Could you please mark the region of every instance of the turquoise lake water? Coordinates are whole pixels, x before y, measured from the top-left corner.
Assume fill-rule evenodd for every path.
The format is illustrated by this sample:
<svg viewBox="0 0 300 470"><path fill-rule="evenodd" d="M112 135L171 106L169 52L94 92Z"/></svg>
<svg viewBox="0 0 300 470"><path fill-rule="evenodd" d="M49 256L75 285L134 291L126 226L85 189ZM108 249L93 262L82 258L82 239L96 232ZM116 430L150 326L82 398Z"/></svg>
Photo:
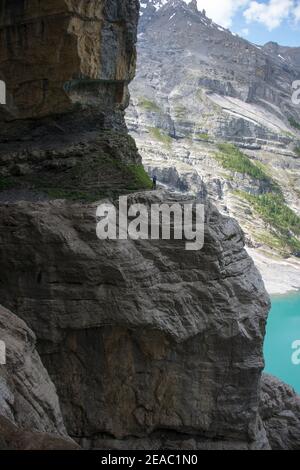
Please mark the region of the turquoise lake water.
<svg viewBox="0 0 300 470"><path fill-rule="evenodd" d="M300 356L296 351L300 351L300 293L283 296L277 296L272 298L272 309L269 317L265 345L266 372L276 376L295 388L300 395L300 364L297 365L295 362L299 362ZM297 349L293 349L293 344L297 341L298 345Z"/></svg>

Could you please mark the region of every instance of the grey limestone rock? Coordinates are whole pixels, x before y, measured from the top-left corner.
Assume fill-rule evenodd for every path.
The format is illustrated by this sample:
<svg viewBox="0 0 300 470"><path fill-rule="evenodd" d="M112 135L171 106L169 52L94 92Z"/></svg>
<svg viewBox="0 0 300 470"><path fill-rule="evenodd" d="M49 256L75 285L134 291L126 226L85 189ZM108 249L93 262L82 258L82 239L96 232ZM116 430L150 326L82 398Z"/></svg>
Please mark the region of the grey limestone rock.
<svg viewBox="0 0 300 470"><path fill-rule="evenodd" d="M276 378L269 375L263 375L262 380L262 386L260 410L260 414L263 419L269 442L273 450L300 450L300 398L293 389Z"/></svg>
<svg viewBox="0 0 300 470"><path fill-rule="evenodd" d="M0 366L0 448L38 449L45 448L55 443L63 448L75 448L76 444L68 438L61 413L59 402L55 387L43 365L36 349L36 339L34 334L25 324L22 320L0 305L0 337L6 348L6 363Z"/></svg>
<svg viewBox="0 0 300 470"><path fill-rule="evenodd" d="M117 440L136 436L142 439L162 430L213 440L243 442L246 447L258 441L259 419L258 413L260 376L263 365L262 352L265 324L269 307L269 300L258 272L244 249L244 237L236 222L221 215L209 202L206 207L205 246L201 251L187 252L183 241L101 241L96 238L95 205L70 204L64 201L34 203L21 202L0 206L0 261L2 268L0 293L4 303L24 319L37 334L40 354L57 388L68 432L72 436L92 443L106 434ZM131 202L154 203L188 201L190 197L159 191L154 193L138 193L130 198ZM20 227L16 231L15 220Z"/></svg>

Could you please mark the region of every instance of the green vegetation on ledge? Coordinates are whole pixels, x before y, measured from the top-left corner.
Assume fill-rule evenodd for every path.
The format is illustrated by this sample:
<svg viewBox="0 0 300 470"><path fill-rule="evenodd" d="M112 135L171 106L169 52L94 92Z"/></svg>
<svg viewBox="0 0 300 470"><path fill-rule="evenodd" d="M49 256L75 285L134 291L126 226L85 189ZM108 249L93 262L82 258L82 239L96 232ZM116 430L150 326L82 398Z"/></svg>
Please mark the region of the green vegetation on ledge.
<svg viewBox="0 0 300 470"><path fill-rule="evenodd" d="M296 155L300 157L300 146L298 146L294 148L294 153L295 151Z"/></svg>
<svg viewBox="0 0 300 470"><path fill-rule="evenodd" d="M77 200L87 202L93 202L106 197L110 197L115 198L122 194L134 191L151 189L152 183L150 178L141 164L127 164L109 157L105 156L93 162L91 169L97 174L101 173L108 176L107 184L95 184L87 185L84 189L79 186L78 190L66 186L65 182L50 188L48 182L48 186L46 180L42 180L39 182L35 181L35 189L46 193L50 198L59 199ZM92 176L85 174L86 179L92 181ZM76 171L80 171L81 164ZM115 184L109 184L111 180Z"/></svg>
<svg viewBox="0 0 300 470"><path fill-rule="evenodd" d="M296 121L293 117L290 117L289 120L290 125L294 128L298 130L300 130L300 123Z"/></svg>
<svg viewBox="0 0 300 470"><path fill-rule="evenodd" d="M228 143L224 143L218 145L219 152L214 156L218 161L225 169L239 173L246 174L251 177L257 180L260 180L272 183L271 179L263 169L262 167L254 163L234 145Z"/></svg>
<svg viewBox="0 0 300 470"><path fill-rule="evenodd" d="M208 133L197 133L199 134L195 134L195 138L198 139L206 141L209 141L210 137Z"/></svg>
<svg viewBox="0 0 300 470"><path fill-rule="evenodd" d="M172 143L172 139L169 135L164 133L158 128L154 127L151 127L147 130L149 130L151 136L158 141L166 145L166 146L170 146Z"/></svg>
<svg viewBox="0 0 300 470"><path fill-rule="evenodd" d="M273 234L280 240L281 246L288 247L291 253L299 255L300 251L300 240L298 239L300 236L300 217L291 209L287 205L282 195L277 193L269 193L258 196L254 196L242 191L237 191L236 194L248 201L267 224L271 226L274 232Z"/></svg>
<svg viewBox="0 0 300 470"><path fill-rule="evenodd" d="M270 233L267 229L263 231L261 230L255 233L255 240L260 243L269 247L274 250L278 252L283 256L287 256L289 255L291 250L290 249L286 244L285 240L281 239L282 238L274 233Z"/></svg>
<svg viewBox="0 0 300 470"><path fill-rule="evenodd" d="M139 100L138 105L144 109L151 112L157 112L157 113L161 112L161 109L157 103L148 99L141 97Z"/></svg>
<svg viewBox="0 0 300 470"><path fill-rule="evenodd" d="M128 187L128 189L132 190L145 189L151 189L152 187L152 182L149 176L146 172L143 166L144 165L128 165L126 168L131 177L132 181L132 182Z"/></svg>
<svg viewBox="0 0 300 470"><path fill-rule="evenodd" d="M60 155L58 150L54 154L42 155L38 162L28 153L26 164L26 172L14 175L0 176L0 191L9 190L27 190L37 194L43 194L55 199L65 199L76 201L92 202L109 197L114 198L133 191L146 190L151 188L152 184L150 179L140 162L134 140L128 134L111 131L103 131L97 138L90 147L84 148L80 147L71 149L68 155L64 150Z"/></svg>

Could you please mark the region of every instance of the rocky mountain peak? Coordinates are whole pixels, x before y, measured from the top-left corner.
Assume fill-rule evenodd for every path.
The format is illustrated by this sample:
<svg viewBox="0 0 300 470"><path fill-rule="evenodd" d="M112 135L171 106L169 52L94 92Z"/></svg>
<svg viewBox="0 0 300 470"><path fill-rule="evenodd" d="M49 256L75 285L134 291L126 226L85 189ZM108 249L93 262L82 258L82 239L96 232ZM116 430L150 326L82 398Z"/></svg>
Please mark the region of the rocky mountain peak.
<svg viewBox="0 0 300 470"><path fill-rule="evenodd" d="M285 66L289 65L295 68L299 69L300 65L300 47L294 47L282 46L275 42L271 41L262 46L263 51L274 59L280 60L280 61L285 63Z"/></svg>
<svg viewBox="0 0 300 470"><path fill-rule="evenodd" d="M182 0L149 0L141 3L141 7L140 14L141 15L139 28L141 32L149 25L161 18L165 21L174 23L181 19L198 23L202 21L208 24L212 24L211 20L207 21L205 9L201 12L198 10L197 1L193 0L188 3L188 1Z"/></svg>
<svg viewBox="0 0 300 470"><path fill-rule="evenodd" d="M278 54L279 50L280 47L278 43L271 41L270 41L263 46L263 50L267 53L274 54Z"/></svg>
<svg viewBox="0 0 300 470"><path fill-rule="evenodd" d="M142 2L141 3L141 12L146 9L149 8L153 8L157 11L165 7L180 8L184 7L185 8L187 6L198 11L197 2L197 0L191 0L189 4L188 1L182 0L146 0Z"/></svg>
<svg viewBox="0 0 300 470"><path fill-rule="evenodd" d="M268 106L269 111L284 122L279 127L286 134L289 130L289 118L293 117L298 122L298 110L293 107L291 100L292 89L290 84L299 77L300 54L298 48L283 47L271 42L262 47L250 42L217 24L207 17L205 11L199 12L195 1L189 3L183 0L155 1L142 2L141 16L139 30L139 63L137 80L139 80L139 71L147 67L154 53L156 63L151 66L151 74L158 61L165 72L161 77L161 84L166 77L166 88L172 89L188 76L199 77L198 85L208 91L223 96L229 96L247 103L256 103L264 107ZM273 118L270 126L274 128ZM276 120L275 127L279 125ZM258 114L254 109L254 115Z"/></svg>
<svg viewBox="0 0 300 470"><path fill-rule="evenodd" d="M189 3L190 8L194 10L196 12L198 12L198 9L197 0L191 0L190 5Z"/></svg>
<svg viewBox="0 0 300 470"><path fill-rule="evenodd" d="M223 60L222 67L228 67L232 63L243 66L249 63L257 67L269 67L269 60L286 69L299 68L300 62L300 48L285 47L271 41L263 46L254 44L216 23L211 19L207 17L205 10L199 11L196 0L191 1L185 0L146 0L141 3L139 32L147 35L147 41L149 45L149 38L158 42L160 48L168 49L172 48L194 50L203 57L214 56L217 61Z"/></svg>
<svg viewBox="0 0 300 470"><path fill-rule="evenodd" d="M273 41L270 41L266 43L264 47L268 48L266 47L268 47L276 49L280 46L279 45L278 43Z"/></svg>

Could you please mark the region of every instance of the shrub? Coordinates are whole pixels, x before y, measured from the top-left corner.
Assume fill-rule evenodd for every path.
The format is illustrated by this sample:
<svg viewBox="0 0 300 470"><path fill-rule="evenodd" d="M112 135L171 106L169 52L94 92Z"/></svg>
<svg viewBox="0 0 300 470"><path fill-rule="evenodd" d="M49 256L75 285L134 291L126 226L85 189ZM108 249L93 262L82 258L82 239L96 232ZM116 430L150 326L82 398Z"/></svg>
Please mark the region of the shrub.
<svg viewBox="0 0 300 470"><path fill-rule="evenodd" d="M293 117L290 117L289 120L290 125L294 128L298 130L300 130L300 123L296 121Z"/></svg>

